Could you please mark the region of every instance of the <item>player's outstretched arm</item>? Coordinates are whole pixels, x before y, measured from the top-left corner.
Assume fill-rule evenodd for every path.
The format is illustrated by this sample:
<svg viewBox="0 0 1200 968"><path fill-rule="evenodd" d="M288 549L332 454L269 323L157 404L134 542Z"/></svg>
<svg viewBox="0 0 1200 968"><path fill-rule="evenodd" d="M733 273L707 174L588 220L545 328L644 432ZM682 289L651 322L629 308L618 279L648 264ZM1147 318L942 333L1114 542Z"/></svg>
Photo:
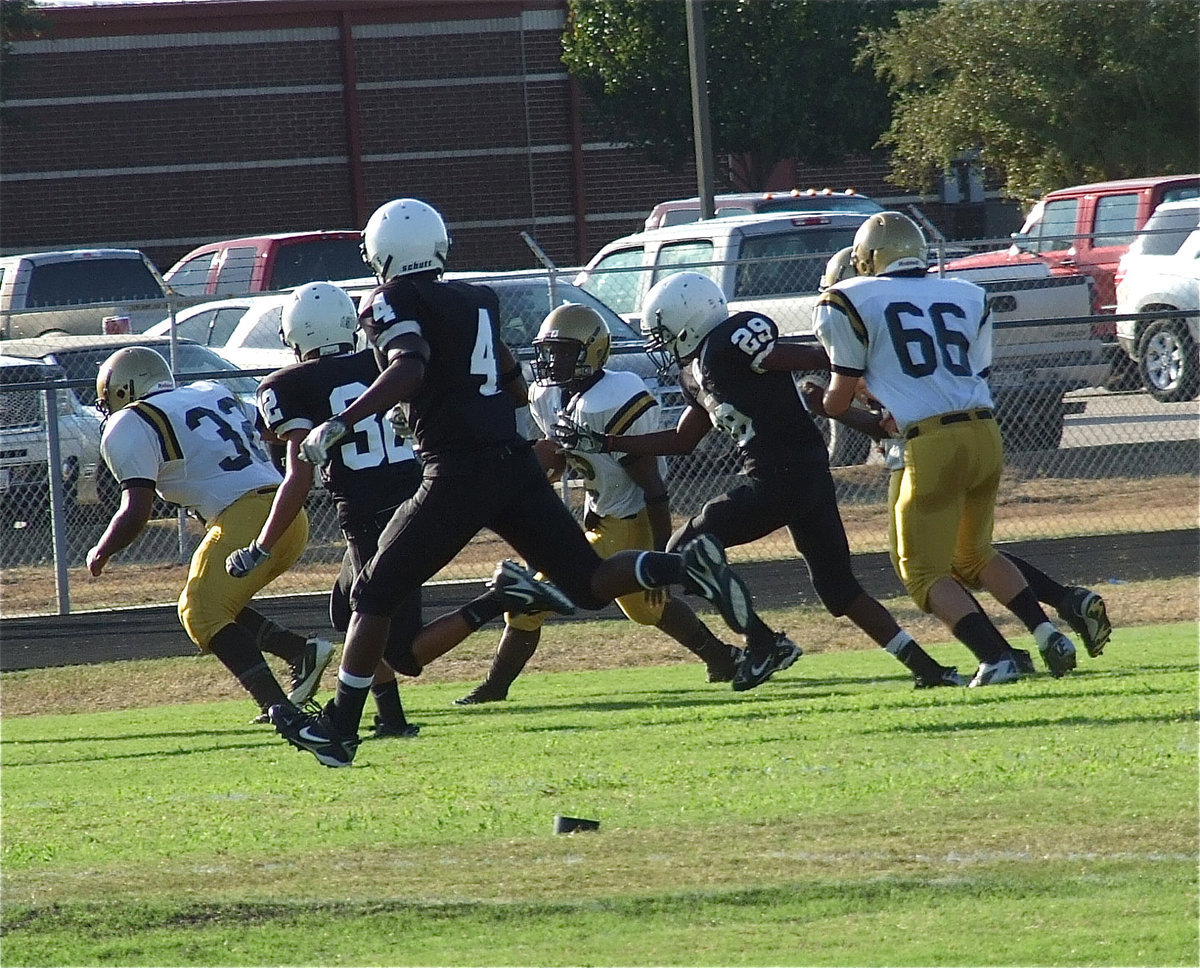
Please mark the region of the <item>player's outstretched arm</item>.
<svg viewBox="0 0 1200 968"><path fill-rule="evenodd" d="M226 570L234 577L243 577L270 557L270 551L291 525L303 507L311 490L315 475L314 465L301 459L300 447L306 436L306 430L298 428L286 433L283 437L286 447L284 478L274 497L271 509L258 535L249 547L238 549L226 558Z"/></svg>
<svg viewBox="0 0 1200 968"><path fill-rule="evenodd" d="M150 520L155 494L154 488L146 486L131 486L123 489L120 506L111 519L104 533L87 555L87 564L92 576L99 576L110 558L135 540Z"/></svg>
<svg viewBox="0 0 1200 968"><path fill-rule="evenodd" d="M827 371L830 366L829 359L824 347L817 343L784 342L777 339L759 363L763 370L784 371Z"/></svg>

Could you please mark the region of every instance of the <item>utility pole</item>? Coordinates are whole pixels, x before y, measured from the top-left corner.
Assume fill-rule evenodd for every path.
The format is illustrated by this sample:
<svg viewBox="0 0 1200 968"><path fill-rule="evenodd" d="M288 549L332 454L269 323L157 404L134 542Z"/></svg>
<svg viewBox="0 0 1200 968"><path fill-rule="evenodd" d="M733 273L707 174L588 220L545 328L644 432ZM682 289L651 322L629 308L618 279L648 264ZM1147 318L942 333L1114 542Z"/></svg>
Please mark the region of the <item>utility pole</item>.
<svg viewBox="0 0 1200 968"><path fill-rule="evenodd" d="M707 89L707 79L706 46L702 0L685 0L694 134L700 215L701 219L711 219L714 214L711 133Z"/></svg>

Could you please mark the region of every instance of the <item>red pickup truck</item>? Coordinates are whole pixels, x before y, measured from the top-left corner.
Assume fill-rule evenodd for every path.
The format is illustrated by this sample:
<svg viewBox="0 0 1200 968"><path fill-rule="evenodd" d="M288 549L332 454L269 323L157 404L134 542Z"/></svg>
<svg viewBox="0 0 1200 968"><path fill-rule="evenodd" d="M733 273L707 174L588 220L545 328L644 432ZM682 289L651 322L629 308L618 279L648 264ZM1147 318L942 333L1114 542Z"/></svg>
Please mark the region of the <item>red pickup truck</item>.
<svg viewBox="0 0 1200 968"><path fill-rule="evenodd" d="M1040 261L1048 263L1053 274L1086 273L1094 278L1096 310L1111 313L1116 306L1114 274L1132 239L1160 203L1200 196L1200 174L1125 179L1064 188L1050 192L1033 207L1019 232L1013 234L1010 248L957 259L945 265L948 273L961 268L986 268Z"/></svg>
<svg viewBox="0 0 1200 968"><path fill-rule="evenodd" d="M273 234L208 243L189 252L164 274L164 282L179 295L212 298L284 290L315 281L340 281L370 277L371 272L362 259L360 250L361 234L358 230L322 230Z"/></svg>

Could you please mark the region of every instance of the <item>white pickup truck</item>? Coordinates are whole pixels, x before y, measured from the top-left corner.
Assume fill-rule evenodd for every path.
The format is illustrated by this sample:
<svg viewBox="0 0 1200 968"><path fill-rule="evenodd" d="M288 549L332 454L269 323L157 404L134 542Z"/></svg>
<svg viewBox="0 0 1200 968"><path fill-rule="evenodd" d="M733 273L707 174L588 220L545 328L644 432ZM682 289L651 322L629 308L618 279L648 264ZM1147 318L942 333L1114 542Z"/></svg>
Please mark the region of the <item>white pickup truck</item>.
<svg viewBox="0 0 1200 968"><path fill-rule="evenodd" d="M771 317L785 336L813 340L812 315L819 280L830 255L849 244L867 213L792 213L720 218L638 233L614 241L603 247L576 276L575 283L612 307L634 326L640 325L640 305L646 291L662 277L685 268L708 273L723 287L731 312L754 311ZM1092 285L1087 275L1053 275L1044 262L956 271L954 275L975 281L989 292L994 323L994 355L991 380L999 421L1010 451L1053 449L1059 445L1069 404L1062 399L1070 391L1103 384L1110 370L1102 343L1086 320L1092 313ZM825 428L833 465L855 464L865 460L871 449L867 438L839 424Z"/></svg>
<svg viewBox="0 0 1200 968"><path fill-rule="evenodd" d="M0 356L0 521L7 523L46 513L50 505L48 459L49 455L45 392L38 386L65 379L65 373L58 367L34 359ZM59 455L66 508L69 513L78 505L99 503L98 480L100 461L100 416L94 409L82 407L70 391L60 389L56 394Z"/></svg>

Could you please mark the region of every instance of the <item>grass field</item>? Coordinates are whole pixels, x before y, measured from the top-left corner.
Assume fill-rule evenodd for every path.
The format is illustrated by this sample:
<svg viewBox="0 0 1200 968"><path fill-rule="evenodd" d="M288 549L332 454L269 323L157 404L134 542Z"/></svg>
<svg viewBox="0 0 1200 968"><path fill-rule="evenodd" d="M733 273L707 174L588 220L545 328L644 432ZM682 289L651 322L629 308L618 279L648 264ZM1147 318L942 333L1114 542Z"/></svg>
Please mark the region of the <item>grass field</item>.
<svg viewBox="0 0 1200 968"><path fill-rule="evenodd" d="M993 689L913 692L901 667L878 649L808 654L794 668L750 694L701 683L694 664L531 674L509 703L464 709L449 706L462 682L435 682L406 689L410 718L424 726L420 739L364 742L353 769L329 771L248 719L244 698L60 715L5 716L3 724L3 965L799 965L1197 965L1197 625L1192 622L1121 630L1107 654L1060 681L1044 675ZM598 819L600 831L562 836L551 833L555 813ZM618 623L587 623L573 634L618 638L628 627ZM942 661L963 663L960 646L931 646ZM32 672L4 683L26 687Z"/></svg>

